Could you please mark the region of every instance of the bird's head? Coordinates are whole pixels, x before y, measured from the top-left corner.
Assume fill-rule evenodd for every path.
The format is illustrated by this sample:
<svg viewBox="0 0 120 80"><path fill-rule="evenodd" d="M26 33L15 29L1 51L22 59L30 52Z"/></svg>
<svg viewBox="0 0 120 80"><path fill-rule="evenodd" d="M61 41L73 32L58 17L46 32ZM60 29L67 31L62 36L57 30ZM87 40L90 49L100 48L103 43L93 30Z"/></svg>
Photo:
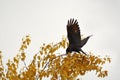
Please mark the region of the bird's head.
<svg viewBox="0 0 120 80"><path fill-rule="evenodd" d="M71 54L72 50L68 47L66 50L67 55L70 51Z"/></svg>

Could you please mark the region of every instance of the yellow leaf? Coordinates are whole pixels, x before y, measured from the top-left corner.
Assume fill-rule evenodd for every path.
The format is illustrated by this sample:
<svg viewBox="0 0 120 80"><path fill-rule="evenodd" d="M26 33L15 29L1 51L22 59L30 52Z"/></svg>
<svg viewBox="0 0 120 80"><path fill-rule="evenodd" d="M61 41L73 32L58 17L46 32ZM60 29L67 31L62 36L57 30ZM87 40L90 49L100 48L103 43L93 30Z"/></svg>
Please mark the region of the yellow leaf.
<svg viewBox="0 0 120 80"><path fill-rule="evenodd" d="M21 54L21 60L24 61L26 57L25 53L23 51Z"/></svg>
<svg viewBox="0 0 120 80"><path fill-rule="evenodd" d="M44 60L42 63L42 68L44 65Z"/></svg>
<svg viewBox="0 0 120 80"><path fill-rule="evenodd" d="M40 60L40 56L37 56L37 59Z"/></svg>

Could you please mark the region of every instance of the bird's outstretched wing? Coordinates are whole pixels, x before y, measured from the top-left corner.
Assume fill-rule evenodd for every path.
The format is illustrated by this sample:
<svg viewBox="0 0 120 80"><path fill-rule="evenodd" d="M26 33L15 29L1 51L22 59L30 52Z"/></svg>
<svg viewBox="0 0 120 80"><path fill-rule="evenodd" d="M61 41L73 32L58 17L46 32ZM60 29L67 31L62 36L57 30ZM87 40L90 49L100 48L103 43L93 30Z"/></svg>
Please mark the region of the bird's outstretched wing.
<svg viewBox="0 0 120 80"><path fill-rule="evenodd" d="M81 43L81 39L79 26L77 20L71 19L69 21L68 19L67 28L67 36L69 41L69 45L81 44L79 43Z"/></svg>
<svg viewBox="0 0 120 80"><path fill-rule="evenodd" d="M80 46L81 48L86 44L88 40L92 35L91 35L87 37L82 40L81 41L81 45Z"/></svg>

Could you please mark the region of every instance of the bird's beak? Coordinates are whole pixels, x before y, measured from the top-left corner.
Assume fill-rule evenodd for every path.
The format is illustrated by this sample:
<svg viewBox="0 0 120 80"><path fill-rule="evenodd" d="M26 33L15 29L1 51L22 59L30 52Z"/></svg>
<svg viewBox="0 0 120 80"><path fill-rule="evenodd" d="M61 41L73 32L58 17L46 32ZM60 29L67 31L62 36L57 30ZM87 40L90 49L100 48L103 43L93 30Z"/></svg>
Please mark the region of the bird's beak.
<svg viewBox="0 0 120 80"><path fill-rule="evenodd" d="M92 35L88 36L90 37L94 36Z"/></svg>

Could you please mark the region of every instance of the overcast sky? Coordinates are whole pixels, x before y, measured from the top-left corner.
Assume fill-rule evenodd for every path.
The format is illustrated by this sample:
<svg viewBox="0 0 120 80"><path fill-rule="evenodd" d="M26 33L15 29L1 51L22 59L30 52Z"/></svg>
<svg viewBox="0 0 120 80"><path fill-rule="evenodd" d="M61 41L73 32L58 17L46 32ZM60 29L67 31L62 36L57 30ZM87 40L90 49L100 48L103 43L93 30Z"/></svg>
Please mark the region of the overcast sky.
<svg viewBox="0 0 120 80"><path fill-rule="evenodd" d="M95 73L88 73L84 78L83 76L83 80L120 80L120 62L119 64L120 49L119 45L120 45L120 15L120 0L0 0L0 49L3 53L4 63L7 62L8 57L9 58L13 58L18 52L21 42L22 37L23 37L28 34L30 34L32 42L30 46L29 47L27 55L29 56L28 60L32 59L32 56L39 50L40 46L44 43L49 43L53 42L55 43L60 41L63 35L66 36L66 28L67 20L71 18L74 18L78 20L80 26L81 32L84 36L85 37L92 34L94 36L89 39L89 40L87 44L83 47L84 51L88 52L90 51L94 54L103 56L108 55L112 58L112 63L105 66L106 67L104 68L109 70L109 76L103 79L99 78L96 77ZM63 50L64 54L65 50Z"/></svg>

